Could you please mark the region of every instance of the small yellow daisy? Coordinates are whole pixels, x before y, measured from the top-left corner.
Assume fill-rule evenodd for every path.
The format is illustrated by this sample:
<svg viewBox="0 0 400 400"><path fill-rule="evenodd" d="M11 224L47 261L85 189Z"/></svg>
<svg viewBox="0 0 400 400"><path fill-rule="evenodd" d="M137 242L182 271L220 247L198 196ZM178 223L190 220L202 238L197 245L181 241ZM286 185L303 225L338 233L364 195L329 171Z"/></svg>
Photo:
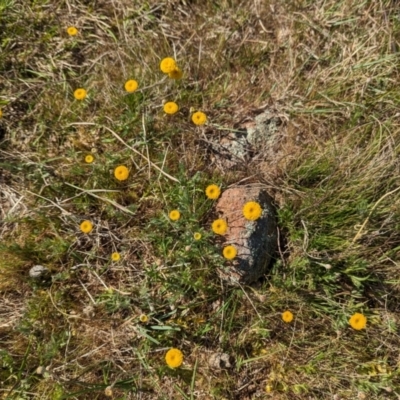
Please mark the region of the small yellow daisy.
<svg viewBox="0 0 400 400"><path fill-rule="evenodd" d="M87 163L91 163L95 160L94 159L93 155L89 154L85 156L85 162Z"/></svg>
<svg viewBox="0 0 400 400"><path fill-rule="evenodd" d="M178 68L175 69L169 73L168 74L169 78L177 80L180 80L182 78L183 74L183 72Z"/></svg>
<svg viewBox="0 0 400 400"><path fill-rule="evenodd" d="M195 238L193 239L197 241L200 240L202 236L201 233L197 232L195 233L194 233L193 237Z"/></svg>
<svg viewBox="0 0 400 400"><path fill-rule="evenodd" d="M172 210L169 214L169 218L173 221L175 221L179 220L181 215L179 211L177 210Z"/></svg>
<svg viewBox="0 0 400 400"><path fill-rule="evenodd" d="M135 80L129 80L125 83L124 87L126 91L131 93L132 92L136 91L138 87L138 82Z"/></svg>
<svg viewBox="0 0 400 400"><path fill-rule="evenodd" d="M179 109L178 105L174 102L166 102L164 106L164 112L171 115L177 113Z"/></svg>
<svg viewBox="0 0 400 400"><path fill-rule="evenodd" d="M67 31L68 35L72 36L76 36L78 33L78 31L76 27L71 26L67 28Z"/></svg>
<svg viewBox="0 0 400 400"><path fill-rule="evenodd" d="M129 175L129 171L127 167L122 165L119 166L114 169L114 175L117 180L122 181L123 181L127 179Z"/></svg>
<svg viewBox="0 0 400 400"><path fill-rule="evenodd" d="M365 328L366 327L367 319L363 314L359 313L354 313L349 320L349 323L352 328L356 330L361 330Z"/></svg>
<svg viewBox="0 0 400 400"><path fill-rule="evenodd" d="M224 247L223 251L223 255L226 259L231 260L235 258L237 254L237 250L233 245L229 245L225 247Z"/></svg>
<svg viewBox="0 0 400 400"><path fill-rule="evenodd" d="M183 362L183 354L179 349L173 348L166 353L165 358L166 364L171 368L177 368L181 366Z"/></svg>
<svg viewBox="0 0 400 400"><path fill-rule="evenodd" d="M111 257L112 261L116 262L120 260L121 257L119 253L117 252L113 252L111 255Z"/></svg>
<svg viewBox="0 0 400 400"><path fill-rule="evenodd" d="M80 230L84 233L90 233L93 228L93 224L88 220L84 220L80 225Z"/></svg>
<svg viewBox="0 0 400 400"><path fill-rule="evenodd" d="M176 61L171 57L167 57L162 60L160 64L160 68L163 73L168 74L172 72L177 69Z"/></svg>
<svg viewBox="0 0 400 400"><path fill-rule="evenodd" d="M146 314L141 314L139 317L140 322L144 323L148 322L149 318Z"/></svg>
<svg viewBox="0 0 400 400"><path fill-rule="evenodd" d="M79 88L74 91L74 95L75 99L80 100L84 100L86 98L87 94L86 90L82 88Z"/></svg>
<svg viewBox="0 0 400 400"><path fill-rule="evenodd" d="M252 201L250 201L245 204L243 208L243 213L244 217L248 220L252 220L252 221L256 220L260 217L262 213L262 209L259 203Z"/></svg>
<svg viewBox="0 0 400 400"><path fill-rule="evenodd" d="M195 112L192 116L192 122L196 125L204 125L207 120L206 114L202 112L198 111L199 112Z"/></svg>
<svg viewBox="0 0 400 400"><path fill-rule="evenodd" d="M287 310L288 311L283 312L282 315L282 320L287 323L290 323L293 319L294 318L293 313Z"/></svg>
<svg viewBox="0 0 400 400"><path fill-rule="evenodd" d="M212 224L212 231L217 234L222 235L223 235L226 233L228 226L226 221L222 219L216 219Z"/></svg>
<svg viewBox="0 0 400 400"><path fill-rule="evenodd" d="M206 195L208 198L214 200L219 198L221 192L219 187L217 185L213 184L208 186L207 187L205 191Z"/></svg>

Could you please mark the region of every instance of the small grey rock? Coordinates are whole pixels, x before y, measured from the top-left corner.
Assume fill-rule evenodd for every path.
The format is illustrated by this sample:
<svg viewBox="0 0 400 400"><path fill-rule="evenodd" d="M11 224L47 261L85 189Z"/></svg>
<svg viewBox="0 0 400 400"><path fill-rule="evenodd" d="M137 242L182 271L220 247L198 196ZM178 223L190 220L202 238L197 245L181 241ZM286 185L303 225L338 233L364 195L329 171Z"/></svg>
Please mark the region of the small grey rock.
<svg viewBox="0 0 400 400"><path fill-rule="evenodd" d="M29 276L33 279L37 280L41 279L45 279L49 277L50 275L50 270L47 268L41 265L34 265L29 271Z"/></svg>
<svg viewBox="0 0 400 400"><path fill-rule="evenodd" d="M225 353L214 353L210 356L209 360L209 364L211 368L216 369L227 369L232 368L232 364L231 364L229 355Z"/></svg>

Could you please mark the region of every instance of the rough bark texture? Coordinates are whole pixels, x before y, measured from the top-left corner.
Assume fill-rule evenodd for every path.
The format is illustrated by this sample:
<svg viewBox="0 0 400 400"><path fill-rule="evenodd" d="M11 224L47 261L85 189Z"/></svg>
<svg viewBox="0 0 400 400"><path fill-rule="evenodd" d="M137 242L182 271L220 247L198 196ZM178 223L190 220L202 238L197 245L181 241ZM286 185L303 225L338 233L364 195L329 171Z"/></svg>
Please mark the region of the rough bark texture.
<svg viewBox="0 0 400 400"><path fill-rule="evenodd" d="M241 283L249 284L255 281L265 274L277 247L277 225L275 209L272 203L272 200L265 190L259 187L255 187L241 186L242 187L231 188L224 191L217 204L216 208L221 217L227 220L228 226L228 230L225 236L226 241L224 245L232 244L237 248L238 252L237 257L232 261L229 269L221 270L220 274L222 278L234 284ZM263 210L261 217L255 221L249 221L244 218L242 210L245 203L250 201L255 201L259 203Z"/></svg>

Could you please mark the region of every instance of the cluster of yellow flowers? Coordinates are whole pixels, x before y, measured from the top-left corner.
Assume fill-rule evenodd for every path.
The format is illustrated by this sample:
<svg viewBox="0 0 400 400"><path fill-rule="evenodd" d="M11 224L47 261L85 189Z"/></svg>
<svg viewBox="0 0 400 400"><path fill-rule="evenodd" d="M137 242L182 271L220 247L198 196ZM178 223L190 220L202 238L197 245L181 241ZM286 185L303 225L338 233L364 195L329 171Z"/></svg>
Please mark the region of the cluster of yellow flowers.
<svg viewBox="0 0 400 400"><path fill-rule="evenodd" d="M365 328L366 328L367 318L361 313L354 313L350 318L348 322L351 327L356 330L361 330ZM284 322L289 323L293 321L294 317L293 313L291 311L287 310L283 312L281 317Z"/></svg>
<svg viewBox="0 0 400 400"><path fill-rule="evenodd" d="M258 219L262 214L262 209L259 203L254 201L250 201L245 204L242 211L245 218L250 221L254 221ZM228 229L228 224L226 220L221 218L213 221L211 225L211 228L214 233L220 235L225 235ZM208 199L217 200L221 194L220 188L215 184L211 184L205 189L205 193ZM232 260L236 257L238 252L236 247L233 245L229 245L224 247L222 253L224 257L228 260ZM179 210L175 209L169 212L169 217L172 221L176 221L181 218L181 214ZM194 240L200 240L202 234L198 233L194 233Z"/></svg>
<svg viewBox="0 0 400 400"><path fill-rule="evenodd" d="M167 57L162 60L160 64L160 68L163 73L167 74L172 79L181 79L183 74L181 70L177 65L175 60L171 57ZM200 111L192 113L192 122L196 125L204 125L207 120L206 114ZM164 104L163 109L166 114L172 115L178 112L179 108L178 104L172 101L169 101ZM124 88L128 93L132 93L136 91L139 87L139 83L134 79L130 79L125 82ZM84 100L87 96L87 91L83 88L77 88L74 92L75 99L80 101ZM71 36L75 36L78 34L78 30L73 26L67 28L67 33ZM90 163L94 161L87 161L86 162Z"/></svg>

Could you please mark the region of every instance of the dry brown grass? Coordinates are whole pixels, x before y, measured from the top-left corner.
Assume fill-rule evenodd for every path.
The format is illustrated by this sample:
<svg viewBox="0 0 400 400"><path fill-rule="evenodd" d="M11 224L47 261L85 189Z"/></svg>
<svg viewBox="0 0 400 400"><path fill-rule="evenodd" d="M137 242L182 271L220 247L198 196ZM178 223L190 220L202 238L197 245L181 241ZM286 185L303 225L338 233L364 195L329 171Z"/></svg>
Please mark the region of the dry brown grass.
<svg viewBox="0 0 400 400"><path fill-rule="evenodd" d="M0 394L8 399L102 399L111 384L115 399L387 399L400 398L399 319L399 210L400 142L398 57L400 26L396 2L387 0L361 1L205 1L52 1L24 2L0 2L0 28L4 33L0 58L0 107L4 112L0 124L0 183L0 358ZM281 254L267 279L250 288L228 288L213 275L212 244L192 257L179 240L186 234L166 224L161 214L180 200L195 210L195 188L185 197L186 186L202 189L194 174L202 172L202 182L214 180L228 184L259 182L269 187L280 209ZM276 154L254 151L254 159L226 171L218 167L212 145L266 109L281 119ZM165 78L158 69L160 58L173 55L184 71L184 79L175 83ZM182 348L186 360L183 369L173 372L164 367L163 354L171 346ZM53 273L52 285L42 286L26 279L30 266L45 264ZM231 370L214 371L207 362L214 352L229 352L235 365ZM360 310L368 316L368 330L356 333L347 326L348 315ZM114 165L128 164L132 172L129 183L120 186L111 178ZM196 129L190 121L191 108L205 110L210 124ZM165 101L176 100L181 112L169 119L160 111ZM123 92L123 83L133 76L141 83L134 97ZM78 224L85 217L96 224L92 236L80 234ZM80 104L73 99L73 91L80 86L88 90L89 98ZM279 317L283 310L294 310L295 323L286 326ZM82 164L82 157L92 150L97 160L92 168ZM120 251L124 259L113 266L109 261L111 251ZM68 37L64 29L72 24L80 30L77 38ZM198 227L208 227L211 210L204 211ZM139 324L139 314L151 315L151 325ZM49 367L43 375L35 373L38 366Z"/></svg>

